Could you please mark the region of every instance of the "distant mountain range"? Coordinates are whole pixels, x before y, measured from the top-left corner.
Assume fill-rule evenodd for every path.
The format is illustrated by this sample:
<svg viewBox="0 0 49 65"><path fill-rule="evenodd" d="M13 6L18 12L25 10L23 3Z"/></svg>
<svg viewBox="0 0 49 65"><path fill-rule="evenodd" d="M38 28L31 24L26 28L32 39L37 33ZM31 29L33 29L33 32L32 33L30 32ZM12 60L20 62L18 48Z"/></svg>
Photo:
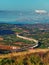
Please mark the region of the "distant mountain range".
<svg viewBox="0 0 49 65"><path fill-rule="evenodd" d="M31 24L44 23L49 23L49 12L45 13L38 13L34 11L30 10L32 11L4 11L0 10L0 23L6 23L19 24Z"/></svg>

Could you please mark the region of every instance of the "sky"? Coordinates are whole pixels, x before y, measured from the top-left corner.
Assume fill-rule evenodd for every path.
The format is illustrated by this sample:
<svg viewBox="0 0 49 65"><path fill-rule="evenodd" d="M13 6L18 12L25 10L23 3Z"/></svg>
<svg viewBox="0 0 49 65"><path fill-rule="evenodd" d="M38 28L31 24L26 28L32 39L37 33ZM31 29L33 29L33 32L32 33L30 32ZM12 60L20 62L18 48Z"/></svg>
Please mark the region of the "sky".
<svg viewBox="0 0 49 65"><path fill-rule="evenodd" d="M0 10L32 10L41 9L48 10L49 12L49 0L0 0Z"/></svg>

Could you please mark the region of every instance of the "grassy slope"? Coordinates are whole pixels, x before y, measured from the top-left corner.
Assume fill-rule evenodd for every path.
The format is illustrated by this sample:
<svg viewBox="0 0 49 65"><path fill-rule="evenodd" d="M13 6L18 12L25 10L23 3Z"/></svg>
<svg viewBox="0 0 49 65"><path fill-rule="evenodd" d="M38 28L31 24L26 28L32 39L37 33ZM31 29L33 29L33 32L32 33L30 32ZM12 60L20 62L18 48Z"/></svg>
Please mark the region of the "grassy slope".
<svg viewBox="0 0 49 65"><path fill-rule="evenodd" d="M29 54L41 52L45 53L45 52L49 51L49 49L30 49L30 50L22 52L16 52L18 53L14 52L16 53L12 52L14 53L4 54L0 54L0 58L7 58L15 56L23 56Z"/></svg>

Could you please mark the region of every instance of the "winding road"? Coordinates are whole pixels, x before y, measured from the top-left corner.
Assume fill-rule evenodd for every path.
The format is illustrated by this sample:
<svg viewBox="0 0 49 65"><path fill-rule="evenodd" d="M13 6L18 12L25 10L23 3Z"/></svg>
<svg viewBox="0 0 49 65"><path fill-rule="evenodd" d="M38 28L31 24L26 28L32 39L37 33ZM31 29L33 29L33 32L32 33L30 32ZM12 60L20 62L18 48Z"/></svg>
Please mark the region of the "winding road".
<svg viewBox="0 0 49 65"><path fill-rule="evenodd" d="M34 48L38 46L39 45L39 41L35 39L29 38L22 36L19 35L19 34L15 35L19 38L21 38L27 40L32 41L36 43L37 44L32 47L33 48Z"/></svg>

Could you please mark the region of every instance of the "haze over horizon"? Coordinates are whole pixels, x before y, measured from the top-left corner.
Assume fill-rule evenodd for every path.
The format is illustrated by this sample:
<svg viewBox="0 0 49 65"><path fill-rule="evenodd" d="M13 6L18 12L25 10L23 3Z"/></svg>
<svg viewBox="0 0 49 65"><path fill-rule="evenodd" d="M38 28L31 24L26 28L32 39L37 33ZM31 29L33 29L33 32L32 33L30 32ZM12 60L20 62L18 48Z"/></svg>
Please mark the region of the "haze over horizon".
<svg viewBox="0 0 49 65"><path fill-rule="evenodd" d="M6 22L10 23L8 22L19 23L27 23L28 24L29 22L29 25L31 21L31 25L33 23L49 23L49 6L48 8L49 4L49 0L45 1L47 0L0 0L0 23L3 22L8 23ZM9 13L9 11L10 11L10 12Z"/></svg>

